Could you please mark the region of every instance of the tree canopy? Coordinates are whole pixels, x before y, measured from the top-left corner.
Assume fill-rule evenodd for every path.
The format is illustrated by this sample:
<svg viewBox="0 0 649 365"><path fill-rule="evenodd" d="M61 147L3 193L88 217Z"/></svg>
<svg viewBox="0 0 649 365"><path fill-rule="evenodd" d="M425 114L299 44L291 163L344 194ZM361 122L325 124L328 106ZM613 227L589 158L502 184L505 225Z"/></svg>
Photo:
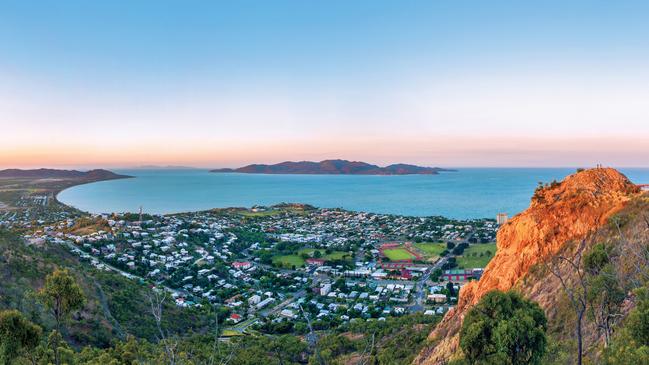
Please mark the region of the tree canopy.
<svg viewBox="0 0 649 365"><path fill-rule="evenodd" d="M41 328L24 318L22 314L16 310L0 311L0 363L5 364L11 363L11 361L19 356L24 352L33 349L38 345L42 332Z"/></svg>
<svg viewBox="0 0 649 365"><path fill-rule="evenodd" d="M73 312L81 309L86 301L84 293L67 269L57 269L46 277L45 285L39 293L42 301L47 307L51 309L57 323L57 330L60 330L61 322L64 320Z"/></svg>
<svg viewBox="0 0 649 365"><path fill-rule="evenodd" d="M547 321L544 313L537 303L523 298L520 294L512 291L505 292L493 291L486 294L466 315L460 334L460 345L468 362L472 364L539 364L545 350Z"/></svg>

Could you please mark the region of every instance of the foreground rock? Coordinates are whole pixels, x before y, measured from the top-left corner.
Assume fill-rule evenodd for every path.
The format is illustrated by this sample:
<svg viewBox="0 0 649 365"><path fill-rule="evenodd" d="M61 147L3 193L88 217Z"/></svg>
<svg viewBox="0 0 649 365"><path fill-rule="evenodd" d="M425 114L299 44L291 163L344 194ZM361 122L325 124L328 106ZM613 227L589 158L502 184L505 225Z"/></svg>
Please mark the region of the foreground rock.
<svg viewBox="0 0 649 365"><path fill-rule="evenodd" d="M541 291L537 286L521 283L532 267L549 256L554 255L566 245L583 239L604 225L611 216L622 209L628 201L641 191L623 175L614 169L599 168L583 171L570 176L560 183L553 183L537 190L528 209L513 218L500 229L497 236L497 252L486 268L483 276L479 281L469 283L461 289L458 306L447 313L443 320L430 335L430 339L434 341L434 346L421 352L414 363L423 364L445 364L458 350L459 338L458 334L465 314L474 305L488 292L495 289L502 290L525 287L523 294L529 297L541 297L550 290L560 290L558 285L545 286ZM540 302L545 309L557 298Z"/></svg>

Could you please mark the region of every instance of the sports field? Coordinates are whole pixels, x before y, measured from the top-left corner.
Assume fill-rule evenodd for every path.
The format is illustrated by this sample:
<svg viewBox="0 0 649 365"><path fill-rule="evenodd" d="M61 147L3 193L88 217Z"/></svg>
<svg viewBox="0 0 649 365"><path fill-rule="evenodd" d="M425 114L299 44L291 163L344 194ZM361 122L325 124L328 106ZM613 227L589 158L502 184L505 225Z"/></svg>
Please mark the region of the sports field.
<svg viewBox="0 0 649 365"><path fill-rule="evenodd" d="M383 254L389 259L392 261L407 260L412 260L416 258L414 255L407 250L402 248L390 248L392 249L387 249L383 250Z"/></svg>
<svg viewBox="0 0 649 365"><path fill-rule="evenodd" d="M274 264L278 264L283 267L292 268L290 267L294 266L297 268L303 266L304 266L305 262L303 258L298 255L284 255L280 256L273 256L272 260Z"/></svg>

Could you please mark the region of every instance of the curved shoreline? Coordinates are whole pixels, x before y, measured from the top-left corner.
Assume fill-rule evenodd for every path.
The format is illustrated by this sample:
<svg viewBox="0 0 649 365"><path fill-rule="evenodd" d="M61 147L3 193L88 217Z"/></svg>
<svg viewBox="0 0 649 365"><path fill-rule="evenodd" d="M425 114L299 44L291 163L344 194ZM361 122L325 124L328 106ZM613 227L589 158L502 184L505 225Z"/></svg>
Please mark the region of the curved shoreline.
<svg viewBox="0 0 649 365"><path fill-rule="evenodd" d="M54 190L52 191L53 197L54 202L63 206L88 214L93 214L93 213L80 209L72 205L67 204L59 200L58 197L60 193L71 188L79 186L84 185L106 181L107 181L136 178L136 176L120 175L115 177L98 180L81 181L75 184L70 185L63 188Z"/></svg>

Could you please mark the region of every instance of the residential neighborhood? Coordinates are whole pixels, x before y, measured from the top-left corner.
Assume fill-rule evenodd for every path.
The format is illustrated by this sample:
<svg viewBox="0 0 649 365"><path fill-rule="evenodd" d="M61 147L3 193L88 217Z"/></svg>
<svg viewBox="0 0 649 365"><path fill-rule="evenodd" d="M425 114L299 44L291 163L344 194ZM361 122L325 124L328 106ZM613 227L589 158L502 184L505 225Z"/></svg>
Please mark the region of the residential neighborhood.
<svg viewBox="0 0 649 365"><path fill-rule="evenodd" d="M249 330L272 332L291 331L293 327L311 321L324 328L335 327L358 318L383 320L387 317L419 312L429 315L442 314L456 303L459 289L466 282L479 278L486 263L495 252L496 221L486 219L458 221L440 217L411 217L354 212L337 209L318 209L307 205L284 204L279 206L211 210L170 215L156 215L127 213L69 217L53 223L43 222L23 238L30 245L52 244L64 246L97 270L117 271L126 277L165 292L181 307L215 306L227 309L230 314L227 321L233 331L243 333ZM0 224L25 227L35 223L5 216Z"/></svg>

